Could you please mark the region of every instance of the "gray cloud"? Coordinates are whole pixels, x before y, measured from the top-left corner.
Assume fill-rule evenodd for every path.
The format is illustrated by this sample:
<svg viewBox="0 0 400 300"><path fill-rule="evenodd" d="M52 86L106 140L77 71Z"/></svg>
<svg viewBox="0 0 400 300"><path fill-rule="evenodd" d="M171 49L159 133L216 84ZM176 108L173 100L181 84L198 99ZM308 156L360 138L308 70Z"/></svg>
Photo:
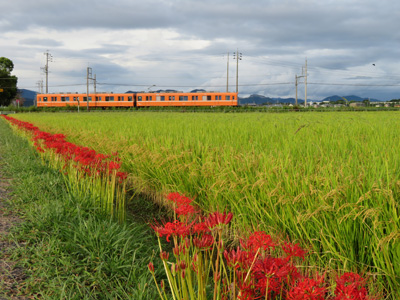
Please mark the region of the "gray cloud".
<svg viewBox="0 0 400 300"><path fill-rule="evenodd" d="M400 2L388 0L346 0L327 1L305 0L253 0L249 1L229 0L146 0L99 1L79 0L60 1L40 0L34 1L17 0L4 3L2 10L7 12L0 22L2 50L14 60L26 64L26 59L19 58L25 53L36 59L43 58L43 51L50 48L55 58L53 76L71 78L83 73L88 63L108 81L164 85L223 86L226 74L226 61L223 55L238 48L243 54L243 59L240 63L240 82L250 85L240 87L243 94L259 92L269 96L294 96L294 85L257 86L249 84L278 83L293 81L295 74L300 74L305 58L308 58L310 80L331 83L344 83L351 80L376 85L369 88L347 85L313 85L308 92L316 98L343 93L369 93L382 98L400 98L397 87L384 87L385 82L390 84L400 79L399 64L400 21L396 12L400 9ZM71 32L82 39L88 38L92 44L79 48L76 40L71 40ZM70 68L61 65L62 59L74 61ZM231 60L230 78L235 75L235 63ZM203 46L189 47L199 41L207 41ZM19 49L8 46L13 38ZM104 36L115 32L115 40ZM176 35L164 36L166 29ZM135 37L127 33L143 31ZM34 30L47 32L40 37ZM150 35L149 31L158 31L159 35ZM26 65L21 69L39 69Z"/></svg>
<svg viewBox="0 0 400 300"><path fill-rule="evenodd" d="M58 47L63 45L63 43L59 41L51 39L39 38L26 38L28 39L23 39L19 41L20 44L25 45L41 47Z"/></svg>

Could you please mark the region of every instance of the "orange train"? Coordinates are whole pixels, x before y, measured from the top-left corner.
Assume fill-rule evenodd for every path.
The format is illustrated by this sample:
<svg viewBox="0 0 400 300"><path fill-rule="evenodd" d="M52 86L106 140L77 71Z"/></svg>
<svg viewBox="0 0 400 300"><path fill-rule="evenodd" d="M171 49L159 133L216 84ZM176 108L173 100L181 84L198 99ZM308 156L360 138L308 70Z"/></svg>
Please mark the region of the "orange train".
<svg viewBox="0 0 400 300"><path fill-rule="evenodd" d="M97 108L120 107L118 108L141 107L170 106L178 106L182 107L189 106L238 106L238 93L228 92L187 92L151 92L113 93L89 93L89 103L86 102L88 98L86 93L77 93L41 94L37 94L37 107L54 107L77 106L84 108L88 106L91 108Z"/></svg>

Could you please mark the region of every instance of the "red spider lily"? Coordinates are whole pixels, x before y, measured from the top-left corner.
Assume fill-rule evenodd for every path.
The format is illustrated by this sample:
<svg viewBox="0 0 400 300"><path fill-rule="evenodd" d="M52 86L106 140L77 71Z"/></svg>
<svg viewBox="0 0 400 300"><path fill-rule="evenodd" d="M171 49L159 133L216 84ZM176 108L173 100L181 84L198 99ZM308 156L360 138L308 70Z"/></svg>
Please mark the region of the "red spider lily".
<svg viewBox="0 0 400 300"><path fill-rule="evenodd" d="M109 155L100 154L93 150L86 147L81 147L66 141L66 136L62 134L51 134L47 132L40 131L39 128L27 122L20 121L10 117L4 116L8 121L22 129L32 133L32 139L38 152L43 153L47 150L53 151L54 153L58 154L63 158L67 166L67 162L72 162L77 164L74 166L88 176L111 175L114 171L117 171L116 175L121 184L127 177L127 173L118 171L122 165L118 162L121 160L117 157L117 153L113 153L113 157Z"/></svg>
<svg viewBox="0 0 400 300"><path fill-rule="evenodd" d="M261 248L265 251L269 249L270 248L274 249L276 245L272 240L271 236L266 234L267 233L259 231L252 234L251 234L247 241L241 241L241 244L244 249L254 252L257 252L258 249Z"/></svg>
<svg viewBox="0 0 400 300"><path fill-rule="evenodd" d="M174 209L175 213L179 216L188 216L197 213L196 209L191 205L192 201L191 199L179 193L169 193L166 198L170 201L174 203Z"/></svg>
<svg viewBox="0 0 400 300"><path fill-rule="evenodd" d="M287 297L288 300L324 300L327 290L323 285L323 281L324 279L322 275L321 277L316 280L314 279L306 278L299 282L288 292Z"/></svg>
<svg viewBox="0 0 400 300"><path fill-rule="evenodd" d="M180 256L181 255L185 255L187 251L188 247L187 248L185 244L181 244L179 245L175 245L173 249L173 252L176 257Z"/></svg>
<svg viewBox="0 0 400 300"><path fill-rule="evenodd" d="M255 253L251 252L243 251L238 246L236 250L233 249L224 251L224 256L226 260L229 267L232 268L236 270L239 268L246 270L250 269L252 263L254 259Z"/></svg>
<svg viewBox="0 0 400 300"><path fill-rule="evenodd" d="M160 258L163 260L168 260L169 256L169 253L165 252L167 251L162 251L160 254Z"/></svg>
<svg viewBox="0 0 400 300"><path fill-rule="evenodd" d="M116 175L118 179L119 177L119 183L121 183L127 179L128 173L124 172L117 172Z"/></svg>
<svg viewBox="0 0 400 300"><path fill-rule="evenodd" d="M151 273L154 273L154 266L152 262L149 262L148 267L148 268Z"/></svg>
<svg viewBox="0 0 400 300"><path fill-rule="evenodd" d="M156 223L150 225L155 232L158 233L159 237L167 236L166 237L167 242L171 241L169 240L170 236L184 237L190 234L190 228L191 226L181 222L182 221L176 220L172 222L168 222L163 225L160 225Z"/></svg>
<svg viewBox="0 0 400 300"><path fill-rule="evenodd" d="M185 205L185 204L189 204L193 201L192 200L185 196L179 193L171 193L167 195L167 199L173 202L178 206Z"/></svg>
<svg viewBox="0 0 400 300"><path fill-rule="evenodd" d="M173 252L175 256L185 255L190 247L190 240L187 238L185 238L184 241L179 244L178 243L174 245Z"/></svg>
<svg viewBox="0 0 400 300"><path fill-rule="evenodd" d="M366 281L360 275L350 272L344 274L336 280L337 285L335 291L336 296L333 300L343 300L347 299L362 300L366 300L371 298L368 297L368 293L365 287Z"/></svg>
<svg viewBox="0 0 400 300"><path fill-rule="evenodd" d="M291 271L290 265L287 260L282 258L267 257L256 261L252 270L252 275L256 282L256 287L261 295L269 294L273 292L277 294L282 290L282 285L287 280L289 275Z"/></svg>
<svg viewBox="0 0 400 300"><path fill-rule="evenodd" d="M192 229L193 233L200 235L205 233L209 233L210 231L210 230L207 225L203 222L198 223L194 224Z"/></svg>
<svg viewBox="0 0 400 300"><path fill-rule="evenodd" d="M195 208L192 205L188 204L183 204L185 205L178 206L175 210L175 211L178 216L186 216L195 214L196 212Z"/></svg>
<svg viewBox="0 0 400 300"><path fill-rule="evenodd" d="M221 213L217 211L217 212L212 213L206 218L204 222L207 226L208 228L212 228L217 226L221 224L229 224L233 217L233 215L231 212L227 213L225 212Z"/></svg>
<svg viewBox="0 0 400 300"><path fill-rule="evenodd" d="M238 291L239 291L237 299L244 300L250 300L259 299L259 297L256 298L255 282L253 278L248 278L247 273L247 271L236 270L237 283Z"/></svg>
<svg viewBox="0 0 400 300"><path fill-rule="evenodd" d="M286 253L288 259L290 259L292 257L299 257L303 259L304 261L304 257L307 252L300 247L298 243L294 244L285 242L284 243L282 246L283 251Z"/></svg>
<svg viewBox="0 0 400 300"><path fill-rule="evenodd" d="M212 235L206 234L204 235L202 235L201 238L196 237L194 238L193 239L193 244L196 248L204 250L208 250L211 249L214 243L214 238Z"/></svg>
<svg viewBox="0 0 400 300"><path fill-rule="evenodd" d="M179 263L179 266L180 270L185 270L187 267L187 265L185 261L183 260L182 259Z"/></svg>

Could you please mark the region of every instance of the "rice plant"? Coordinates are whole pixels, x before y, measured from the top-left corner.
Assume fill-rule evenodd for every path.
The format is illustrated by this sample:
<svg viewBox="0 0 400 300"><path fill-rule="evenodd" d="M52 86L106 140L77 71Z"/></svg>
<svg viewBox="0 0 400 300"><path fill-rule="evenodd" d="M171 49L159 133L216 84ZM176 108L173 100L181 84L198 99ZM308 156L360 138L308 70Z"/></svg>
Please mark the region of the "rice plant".
<svg viewBox="0 0 400 300"><path fill-rule="evenodd" d="M32 122L45 131L66 134L72 143L79 142L102 153L111 153L118 150L123 170L129 173L130 182L135 189L158 197L167 193L177 191L193 196L197 205L207 212L228 209L236 216L233 226L238 236L246 228L282 234L310 249L315 265L325 265L331 268L372 274L388 295L400 296L400 206L399 202L400 176L399 140L400 120L398 112L349 112L268 114L174 113L130 112L124 113L57 114L31 114L17 115L18 119Z"/></svg>

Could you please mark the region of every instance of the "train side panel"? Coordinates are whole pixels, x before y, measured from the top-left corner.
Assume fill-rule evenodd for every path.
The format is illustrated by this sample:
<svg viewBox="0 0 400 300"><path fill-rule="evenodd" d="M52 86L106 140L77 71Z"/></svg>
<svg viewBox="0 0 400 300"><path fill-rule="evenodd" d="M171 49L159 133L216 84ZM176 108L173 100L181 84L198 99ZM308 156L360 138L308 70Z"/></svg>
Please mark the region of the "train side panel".
<svg viewBox="0 0 400 300"><path fill-rule="evenodd" d="M165 93L136 93L137 107L171 106L237 106L237 93L226 93L210 92L188 93L184 93L169 92Z"/></svg>
<svg viewBox="0 0 400 300"><path fill-rule="evenodd" d="M55 107L78 106L84 108L88 106L87 101L87 94L37 94L37 107ZM89 108L98 107L134 107L134 94L129 94L99 93L94 94L89 94Z"/></svg>
<svg viewBox="0 0 400 300"><path fill-rule="evenodd" d="M128 107L142 107L171 106L179 107L194 106L238 106L238 93L201 92L195 93L171 92L154 93L129 93L125 94L117 93L95 93L89 94L89 104L87 94L78 93L74 94L69 93L51 94L37 94L37 107L55 107L78 106L82 108L91 107L89 108Z"/></svg>

